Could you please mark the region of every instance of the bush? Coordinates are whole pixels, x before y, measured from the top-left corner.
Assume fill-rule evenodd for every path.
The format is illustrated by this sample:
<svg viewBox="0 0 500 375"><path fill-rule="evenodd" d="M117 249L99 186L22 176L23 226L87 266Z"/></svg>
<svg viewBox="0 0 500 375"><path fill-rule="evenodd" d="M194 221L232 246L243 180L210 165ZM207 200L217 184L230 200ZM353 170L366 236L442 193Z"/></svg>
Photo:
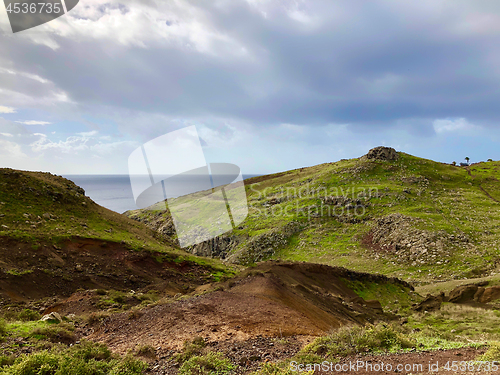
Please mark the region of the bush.
<svg viewBox="0 0 500 375"><path fill-rule="evenodd" d="M500 342L491 342L490 345L489 349L482 355L480 356L475 360L480 361L491 362L496 361L500 361Z"/></svg>
<svg viewBox="0 0 500 375"><path fill-rule="evenodd" d="M11 355L0 355L0 368L12 365L15 361L15 356Z"/></svg>
<svg viewBox="0 0 500 375"><path fill-rule="evenodd" d="M57 342L68 344L74 343L76 340L76 335L70 330L74 328L73 327L61 324L56 325L51 325L44 327L37 327L32 331L31 336L40 339L46 339L54 343L59 343Z"/></svg>
<svg viewBox="0 0 500 375"><path fill-rule="evenodd" d="M112 358L110 351L103 345L86 342L60 352L53 352L43 351L36 353L23 356L17 359L14 364L7 363L2 370L2 375L108 375L138 375L143 373L147 366L144 362L135 359L129 356L124 358Z"/></svg>
<svg viewBox="0 0 500 375"><path fill-rule="evenodd" d="M4 375L44 375L55 374L59 366L60 357L45 351L40 352L22 357L13 365L4 370Z"/></svg>
<svg viewBox="0 0 500 375"><path fill-rule="evenodd" d="M236 368L228 359L224 357L222 353L209 352L209 353L203 356L193 356L182 365L180 369L180 375L224 375L229 373Z"/></svg>
<svg viewBox="0 0 500 375"><path fill-rule="evenodd" d="M40 313L37 312L30 309L23 309L18 315L18 320L23 321L36 321L40 319L41 317Z"/></svg>
<svg viewBox="0 0 500 375"><path fill-rule="evenodd" d="M183 363L191 358L196 355L201 355L204 347L205 348L206 344L205 340L201 337L197 336L191 341L184 341L183 348L182 352L176 355L176 359L179 363Z"/></svg>
<svg viewBox="0 0 500 375"><path fill-rule="evenodd" d="M92 326L103 322L106 319L110 317L110 315L109 313L101 312L94 312L90 314L87 319L87 323Z"/></svg>
<svg viewBox="0 0 500 375"><path fill-rule="evenodd" d="M142 345L144 346L139 346L136 350L136 354L139 356L150 358L156 358L156 350L150 345Z"/></svg>
<svg viewBox="0 0 500 375"><path fill-rule="evenodd" d="M327 336L316 339L314 342L306 346L303 351L305 353L310 353L329 357L337 355L345 356L356 353L365 352L390 351L394 351L406 348L412 348L416 346L416 342L404 336L402 330L386 324L377 324L379 325L360 327L362 326L345 327L341 328Z"/></svg>
<svg viewBox="0 0 500 375"><path fill-rule="evenodd" d="M8 332L7 325L4 319L0 319L0 338L1 338L7 335Z"/></svg>
<svg viewBox="0 0 500 375"><path fill-rule="evenodd" d="M105 344L92 342L84 340L79 344L72 347L67 352L73 357L82 359L88 361L92 359L97 360L107 360L111 358L112 354Z"/></svg>
<svg viewBox="0 0 500 375"><path fill-rule="evenodd" d="M126 356L125 358L115 364L113 368L109 373L109 375L129 375L142 374L145 369L147 368L147 364L130 356Z"/></svg>

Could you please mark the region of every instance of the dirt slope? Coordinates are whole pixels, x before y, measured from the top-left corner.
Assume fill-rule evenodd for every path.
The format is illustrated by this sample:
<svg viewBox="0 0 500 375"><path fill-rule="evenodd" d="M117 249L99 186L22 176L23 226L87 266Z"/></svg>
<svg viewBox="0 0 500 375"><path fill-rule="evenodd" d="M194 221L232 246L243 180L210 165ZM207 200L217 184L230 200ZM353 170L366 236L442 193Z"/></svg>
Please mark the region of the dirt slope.
<svg viewBox="0 0 500 375"><path fill-rule="evenodd" d="M77 238L63 241L57 245L46 243L39 243L35 246L29 242L23 242L7 237L0 237L0 299L7 301L19 301L38 300L49 296L68 297L78 289L94 289L137 290L155 287L166 291L168 285L175 290L191 291L198 285L211 281L211 268L198 265L194 262L182 261L168 254L149 251L133 251L124 244L102 240Z"/></svg>
<svg viewBox="0 0 500 375"><path fill-rule="evenodd" d="M113 350L124 352L138 345L151 345L156 348L161 347L159 355L163 352L180 349L184 341L201 335L209 342L217 344L227 342L243 342L257 337L308 336L316 336L324 334L333 328L347 325L391 319L393 316L382 311L375 301L366 302L347 286L343 279L348 276L351 280L360 282L373 281L374 276L316 264L266 262L219 286L212 292L156 306L143 310L143 315L131 322L129 313L116 314L99 326L95 327L89 339L106 342ZM397 283L398 281L380 277L380 283Z"/></svg>

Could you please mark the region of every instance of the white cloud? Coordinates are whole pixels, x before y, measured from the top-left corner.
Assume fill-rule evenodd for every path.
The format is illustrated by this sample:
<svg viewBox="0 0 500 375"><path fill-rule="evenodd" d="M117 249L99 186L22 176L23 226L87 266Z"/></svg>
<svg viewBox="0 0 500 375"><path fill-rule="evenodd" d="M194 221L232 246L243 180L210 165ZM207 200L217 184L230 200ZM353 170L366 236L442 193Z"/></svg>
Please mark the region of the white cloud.
<svg viewBox="0 0 500 375"><path fill-rule="evenodd" d="M8 141L6 140L0 139L0 155L4 156L9 158L9 160L14 159L25 158L26 154L21 150L21 146L13 142Z"/></svg>
<svg viewBox="0 0 500 375"><path fill-rule="evenodd" d="M16 110L14 108L5 106L0 106L0 113L4 113L7 114L12 113L16 113Z"/></svg>
<svg viewBox="0 0 500 375"><path fill-rule="evenodd" d="M31 79L37 81L41 83L49 83L50 81L36 74L34 74L23 72L18 71L6 68L0 67L0 73L3 73L13 75L17 75Z"/></svg>
<svg viewBox="0 0 500 375"><path fill-rule="evenodd" d="M464 118L456 118L452 119L446 118L448 119L436 119L433 123L434 130L439 134L446 133L462 131L478 129L479 127L475 125L470 123Z"/></svg>
<svg viewBox="0 0 500 375"><path fill-rule="evenodd" d="M89 132L85 132L75 133L78 135L82 137L90 137L94 136L98 134L98 131L94 130Z"/></svg>
<svg viewBox="0 0 500 375"><path fill-rule="evenodd" d="M26 125L46 125L51 124L51 122L41 121L37 121L31 120L29 121L15 121L18 123Z"/></svg>

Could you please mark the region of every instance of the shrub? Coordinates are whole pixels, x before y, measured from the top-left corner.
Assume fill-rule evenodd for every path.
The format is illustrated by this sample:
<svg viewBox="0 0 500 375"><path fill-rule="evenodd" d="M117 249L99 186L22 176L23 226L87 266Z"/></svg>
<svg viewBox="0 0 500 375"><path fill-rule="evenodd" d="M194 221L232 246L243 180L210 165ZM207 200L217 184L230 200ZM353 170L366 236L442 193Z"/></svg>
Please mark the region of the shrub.
<svg viewBox="0 0 500 375"><path fill-rule="evenodd" d="M71 330L73 327L61 324L57 325L51 325L44 327L37 327L32 331L31 336L40 339L46 339L52 342L56 343L61 342L61 343L70 344L76 342L76 336Z"/></svg>
<svg viewBox="0 0 500 375"><path fill-rule="evenodd" d="M156 358L156 350L150 345L141 345L143 346L139 346L136 350L136 354L139 356L150 358Z"/></svg>
<svg viewBox="0 0 500 375"><path fill-rule="evenodd" d="M87 319L87 323L90 325L95 325L100 323L104 321L105 319L109 318L110 314L109 313L99 312L94 312L89 315Z"/></svg>
<svg viewBox="0 0 500 375"><path fill-rule="evenodd" d="M0 355L0 368L12 365L15 361L15 356L11 355Z"/></svg>
<svg viewBox="0 0 500 375"><path fill-rule="evenodd" d="M228 374L236 368L228 359L224 357L222 353L209 352L209 353L203 356L193 356L182 365L180 369L180 375L223 375Z"/></svg>
<svg viewBox="0 0 500 375"><path fill-rule="evenodd" d="M54 354L44 351L22 357L13 365L4 370L5 375L36 375L55 374L59 366L60 359L58 355Z"/></svg>
<svg viewBox="0 0 500 375"><path fill-rule="evenodd" d="M477 361L485 361L487 362L500 361L500 342L491 342L490 345L489 349L482 355L477 358Z"/></svg>
<svg viewBox="0 0 500 375"><path fill-rule="evenodd" d="M341 328L327 336L316 339L314 342L306 346L303 351L305 353L310 353L328 357L338 355L344 356L356 353L364 352L391 351L415 347L416 343L410 339L404 336L403 332L390 325L382 324L376 324L378 325L361 327L362 326L345 327Z"/></svg>
<svg viewBox="0 0 500 375"><path fill-rule="evenodd" d="M205 340L201 337L197 336L191 341L184 341L183 348L182 352L176 355L176 359L179 363L183 363L191 358L196 355L201 355L204 347L205 348L206 344Z"/></svg>
<svg viewBox="0 0 500 375"><path fill-rule="evenodd" d="M30 309L24 309L19 313L17 318L21 321L35 321L40 319L41 317L40 313L37 312Z"/></svg>
<svg viewBox="0 0 500 375"><path fill-rule="evenodd" d="M111 358L112 354L105 344L92 342L84 340L79 344L72 347L67 352L73 357L82 359L88 361L92 359L97 360L107 360Z"/></svg>
<svg viewBox="0 0 500 375"><path fill-rule="evenodd" d="M142 374L145 369L147 368L147 364L130 356L127 356L115 364L113 368L109 373L109 375L129 375Z"/></svg>
<svg viewBox="0 0 500 375"><path fill-rule="evenodd" d="M0 319L0 338L1 338L7 335L8 332L7 325L4 319Z"/></svg>
<svg viewBox="0 0 500 375"><path fill-rule="evenodd" d="M22 356L13 363L6 363L2 369L2 375L108 375L138 375L143 373L147 366L144 362L135 359L129 356L124 358L113 358L107 348L101 344L95 344L86 342L79 347L80 345L62 351L58 353L54 352L43 351L36 353Z"/></svg>

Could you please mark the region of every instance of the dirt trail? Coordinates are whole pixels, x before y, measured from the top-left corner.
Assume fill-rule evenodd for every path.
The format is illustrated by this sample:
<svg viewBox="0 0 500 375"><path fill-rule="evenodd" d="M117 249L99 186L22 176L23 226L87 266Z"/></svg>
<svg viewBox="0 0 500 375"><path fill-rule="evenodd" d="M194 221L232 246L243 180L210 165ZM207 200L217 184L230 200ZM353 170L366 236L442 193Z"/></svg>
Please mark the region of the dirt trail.
<svg viewBox="0 0 500 375"><path fill-rule="evenodd" d="M478 185L477 185L484 194L489 198L494 201L498 203L500 203L500 201L491 196L479 183ZM469 176L473 179L476 177L471 174L471 172L470 167L466 167L468 168L466 169Z"/></svg>

